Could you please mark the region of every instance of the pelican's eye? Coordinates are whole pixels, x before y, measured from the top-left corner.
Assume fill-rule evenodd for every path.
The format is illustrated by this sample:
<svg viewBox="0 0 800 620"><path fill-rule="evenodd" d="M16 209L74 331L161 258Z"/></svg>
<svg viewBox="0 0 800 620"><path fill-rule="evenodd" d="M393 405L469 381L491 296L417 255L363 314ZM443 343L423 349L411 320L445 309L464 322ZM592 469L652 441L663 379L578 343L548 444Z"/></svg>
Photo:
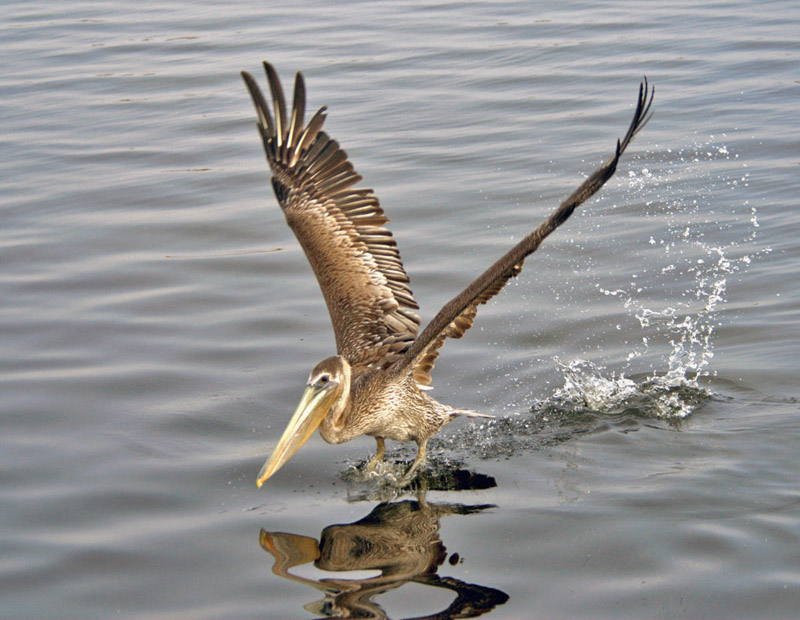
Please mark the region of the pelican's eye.
<svg viewBox="0 0 800 620"><path fill-rule="evenodd" d="M327 375L323 375L318 379L318 383L321 387L325 387L331 382L331 378L330 375L325 374Z"/></svg>

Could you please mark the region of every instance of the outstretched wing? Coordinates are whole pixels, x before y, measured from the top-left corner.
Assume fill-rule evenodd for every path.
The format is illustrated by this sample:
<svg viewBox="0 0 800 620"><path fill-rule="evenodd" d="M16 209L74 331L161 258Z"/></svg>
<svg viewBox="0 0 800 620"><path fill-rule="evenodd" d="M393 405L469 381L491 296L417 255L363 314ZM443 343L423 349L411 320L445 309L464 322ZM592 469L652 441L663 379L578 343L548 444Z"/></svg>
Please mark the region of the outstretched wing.
<svg viewBox="0 0 800 620"><path fill-rule="evenodd" d="M456 297L446 304L407 351L395 367L396 372L411 370L418 384L429 385L431 380L430 373L439 354L439 349L447 338L460 338L472 325L479 305L485 303L501 291L510 278L519 274L526 257L535 251L546 237L567 220L576 208L599 190L614 174L620 157L636 134L649 120L654 88L649 90L646 77L640 86L637 104L633 119L624 138L617 142L615 154L600 167L535 230L515 246Z"/></svg>
<svg viewBox="0 0 800 620"><path fill-rule="evenodd" d="M289 225L298 239L316 275L332 320L338 352L352 365L385 367L396 361L416 337L421 319L413 312L418 306L408 285L409 281L391 233L385 226L388 221L371 189L353 188L361 179L338 144L322 131L326 108L321 108L304 126L305 90L302 74L296 74L293 108L288 119L284 96L277 73L269 63L263 62L271 92L274 113L273 117L257 84L249 73L241 72L258 114L257 124L272 173L272 186Z"/></svg>

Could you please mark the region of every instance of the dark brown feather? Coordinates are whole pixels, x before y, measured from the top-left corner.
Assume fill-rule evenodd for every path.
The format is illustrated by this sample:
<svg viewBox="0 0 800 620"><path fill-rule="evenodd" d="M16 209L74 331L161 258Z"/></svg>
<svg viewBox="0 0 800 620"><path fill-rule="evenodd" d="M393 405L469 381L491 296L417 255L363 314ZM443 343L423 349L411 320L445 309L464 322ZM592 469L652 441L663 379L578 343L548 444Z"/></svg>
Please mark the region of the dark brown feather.
<svg viewBox="0 0 800 620"><path fill-rule="evenodd" d="M284 94L275 69L266 61L264 65L272 97L274 118L263 95L251 74L241 72L258 113L258 126L272 173L272 183L276 196L316 275L331 316L338 352L353 366L388 367L400 357L417 335L420 319L413 311L418 306L408 285L409 279L402 264L394 238L385 225L388 221L371 189L352 187L361 180L343 150L321 130L325 117L325 108L321 108L304 128L305 90L302 74L296 76L292 111L288 124Z"/></svg>

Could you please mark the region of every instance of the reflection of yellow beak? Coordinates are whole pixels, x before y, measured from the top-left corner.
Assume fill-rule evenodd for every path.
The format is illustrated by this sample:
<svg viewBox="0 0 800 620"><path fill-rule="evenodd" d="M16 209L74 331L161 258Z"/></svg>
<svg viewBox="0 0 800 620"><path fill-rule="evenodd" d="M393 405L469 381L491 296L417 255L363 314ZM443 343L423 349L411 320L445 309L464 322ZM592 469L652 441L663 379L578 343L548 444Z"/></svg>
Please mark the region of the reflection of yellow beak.
<svg viewBox="0 0 800 620"><path fill-rule="evenodd" d="M260 545L274 557L275 561L273 572L281 576L293 578L287 571L291 568L317 560L321 556L317 540L306 536L275 532L271 533L261 529L259 536Z"/></svg>
<svg viewBox="0 0 800 620"><path fill-rule="evenodd" d="M330 410L331 397L335 395L335 390L328 388L318 388L310 384L306 389L297 408L272 454L259 473L256 483L259 489L264 482L291 458L310 437Z"/></svg>

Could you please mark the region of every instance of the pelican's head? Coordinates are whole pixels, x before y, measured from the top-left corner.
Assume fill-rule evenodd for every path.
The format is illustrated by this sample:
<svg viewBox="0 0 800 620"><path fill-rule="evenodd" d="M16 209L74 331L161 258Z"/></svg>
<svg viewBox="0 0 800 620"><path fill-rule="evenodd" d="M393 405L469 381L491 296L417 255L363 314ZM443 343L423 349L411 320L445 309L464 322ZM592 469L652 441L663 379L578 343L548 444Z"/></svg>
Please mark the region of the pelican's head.
<svg viewBox="0 0 800 620"><path fill-rule="evenodd" d="M346 360L338 355L322 360L310 373L305 391L297 408L272 454L259 473L256 484L260 488L262 484L291 458L310 437L329 413L333 412L338 413L344 406L345 398L341 397L349 390L350 376L350 367Z"/></svg>

